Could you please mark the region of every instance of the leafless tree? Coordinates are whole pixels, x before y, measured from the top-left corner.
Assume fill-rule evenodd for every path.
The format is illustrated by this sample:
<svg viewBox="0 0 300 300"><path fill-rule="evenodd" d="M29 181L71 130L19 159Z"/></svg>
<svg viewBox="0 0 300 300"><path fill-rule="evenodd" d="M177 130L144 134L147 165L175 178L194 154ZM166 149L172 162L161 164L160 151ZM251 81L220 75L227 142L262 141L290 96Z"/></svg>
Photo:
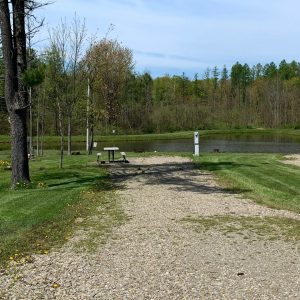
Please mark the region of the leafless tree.
<svg viewBox="0 0 300 300"><path fill-rule="evenodd" d="M77 90L76 85L77 87L78 72L79 62L82 54L82 50L86 34L85 22L80 20L75 13L73 20L69 29L69 37L70 59L71 65L72 87L72 96L68 98L68 107L67 105L68 111L68 154L71 155L71 151L72 147L71 143L72 131L72 118L74 107L78 99Z"/></svg>

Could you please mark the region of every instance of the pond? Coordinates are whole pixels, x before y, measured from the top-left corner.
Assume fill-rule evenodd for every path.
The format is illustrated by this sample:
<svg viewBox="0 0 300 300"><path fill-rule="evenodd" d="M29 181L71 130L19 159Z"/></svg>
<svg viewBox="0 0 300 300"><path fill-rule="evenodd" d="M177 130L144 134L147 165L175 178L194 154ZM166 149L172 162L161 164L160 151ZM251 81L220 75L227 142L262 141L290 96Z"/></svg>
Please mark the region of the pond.
<svg viewBox="0 0 300 300"><path fill-rule="evenodd" d="M292 137L252 135L216 135L210 136L200 137L199 148L200 146L200 152L212 152L218 148L220 152L255 153L300 153L300 138L297 139ZM145 151L151 152L155 151L162 152L193 152L194 148L193 141L192 139L179 139L175 140L162 140L140 141L126 141L115 142L115 145L124 151L144 152ZM98 143L96 150L98 149L102 149L102 143Z"/></svg>
<svg viewBox="0 0 300 300"><path fill-rule="evenodd" d="M300 137L276 135L241 134L238 135L234 134L217 134L215 135L200 137L200 152L212 152L217 148L220 152L255 153L300 153ZM127 141L103 142L99 141L95 151L103 151L103 147L112 146L119 146L120 151L135 152L188 152L192 153L194 148L192 139L175 139L173 140L158 140L136 141ZM85 147L85 142L76 143L73 143L73 151L84 151ZM45 149L59 149L59 143L45 144ZM10 144L6 143L0 143L0 150L9 149Z"/></svg>

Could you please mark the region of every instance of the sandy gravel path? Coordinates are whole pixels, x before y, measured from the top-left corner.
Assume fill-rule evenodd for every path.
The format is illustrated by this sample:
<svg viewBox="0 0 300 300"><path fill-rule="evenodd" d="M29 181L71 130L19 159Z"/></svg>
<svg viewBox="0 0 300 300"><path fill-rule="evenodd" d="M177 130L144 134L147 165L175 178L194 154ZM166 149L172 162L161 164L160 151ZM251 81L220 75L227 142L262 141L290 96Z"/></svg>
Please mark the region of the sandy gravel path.
<svg viewBox="0 0 300 300"><path fill-rule="evenodd" d="M190 223L181 220L188 217L204 217L224 215L236 217L257 216L286 217L300 220L299 215L290 212L268 209L218 187L210 174L202 173L195 169L188 159L176 157L139 158L126 165L112 168L113 178L120 188L118 193L123 207L130 220L115 230L106 245L100 245L96 252L92 254L74 252L69 244L62 249L42 256L36 256L34 263L25 265L17 271L21 279L13 283L12 276L0 276L0 286L4 299L181 299L300 299L300 266L298 242L287 242L282 239L270 240L266 237L259 238L253 233L246 238L240 234L225 235L218 229L196 231ZM51 287L52 282L59 282L60 288Z"/></svg>
<svg viewBox="0 0 300 300"><path fill-rule="evenodd" d="M300 154L293 154L285 156L287 159L288 160L282 161L288 164L290 164L300 167Z"/></svg>

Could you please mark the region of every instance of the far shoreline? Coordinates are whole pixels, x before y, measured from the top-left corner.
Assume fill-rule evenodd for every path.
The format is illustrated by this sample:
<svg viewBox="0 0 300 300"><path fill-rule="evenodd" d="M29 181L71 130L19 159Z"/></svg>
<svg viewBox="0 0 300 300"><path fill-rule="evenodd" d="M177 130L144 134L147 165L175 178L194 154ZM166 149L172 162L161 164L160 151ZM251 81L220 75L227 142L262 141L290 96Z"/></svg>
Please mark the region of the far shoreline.
<svg viewBox="0 0 300 300"><path fill-rule="evenodd" d="M104 135L94 135L94 141L134 141L157 140L187 139L193 138L194 131L177 131L171 133L139 134L126 134ZM200 136L222 135L238 135L242 134L265 135L285 135L292 136L300 138L300 129L277 129L258 128L254 129L224 129L202 130L200 129L195 131L198 131ZM59 136L50 136L48 135L43 137L45 143L52 143L59 142L60 138ZM72 135L72 142L85 142L85 135ZM10 135L0 135L0 143L4 144L6 143L10 143ZM33 135L33 141L36 141L36 137ZM64 138L67 139L67 136Z"/></svg>

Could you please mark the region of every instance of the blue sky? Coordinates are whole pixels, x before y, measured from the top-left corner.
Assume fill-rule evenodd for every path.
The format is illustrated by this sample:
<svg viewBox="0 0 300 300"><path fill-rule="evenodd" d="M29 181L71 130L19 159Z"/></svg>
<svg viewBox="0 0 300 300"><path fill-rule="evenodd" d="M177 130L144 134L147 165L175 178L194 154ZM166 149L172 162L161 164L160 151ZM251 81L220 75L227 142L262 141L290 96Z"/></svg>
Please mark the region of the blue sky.
<svg viewBox="0 0 300 300"><path fill-rule="evenodd" d="M300 61L300 20L299 16L300 0L137 0L57 0L56 2L40 10L39 15L44 16L47 26L53 27L63 18L71 19L75 12L80 17L85 19L89 34L97 33L98 38L103 37L112 23L115 29L110 33L111 38L116 38L125 45L133 50L136 70L139 72L148 71L154 76L180 74L184 71L189 77L198 72L201 76L206 68L217 66L221 68L225 64L229 68L237 61L251 64L273 62L278 63L283 59ZM42 34L46 35L47 29L45 28Z"/></svg>

